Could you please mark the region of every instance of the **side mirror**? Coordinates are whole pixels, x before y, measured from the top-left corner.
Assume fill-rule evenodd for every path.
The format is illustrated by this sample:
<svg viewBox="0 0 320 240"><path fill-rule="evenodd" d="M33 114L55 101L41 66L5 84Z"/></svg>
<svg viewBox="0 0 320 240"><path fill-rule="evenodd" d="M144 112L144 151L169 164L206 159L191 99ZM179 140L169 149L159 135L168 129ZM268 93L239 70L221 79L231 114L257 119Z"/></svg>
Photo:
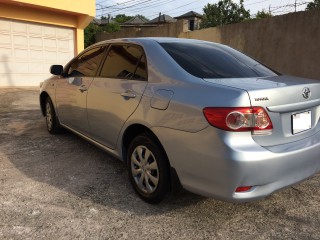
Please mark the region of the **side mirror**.
<svg viewBox="0 0 320 240"><path fill-rule="evenodd" d="M60 76L62 74L63 70L63 66L61 65L52 65L50 68L50 73L54 75Z"/></svg>

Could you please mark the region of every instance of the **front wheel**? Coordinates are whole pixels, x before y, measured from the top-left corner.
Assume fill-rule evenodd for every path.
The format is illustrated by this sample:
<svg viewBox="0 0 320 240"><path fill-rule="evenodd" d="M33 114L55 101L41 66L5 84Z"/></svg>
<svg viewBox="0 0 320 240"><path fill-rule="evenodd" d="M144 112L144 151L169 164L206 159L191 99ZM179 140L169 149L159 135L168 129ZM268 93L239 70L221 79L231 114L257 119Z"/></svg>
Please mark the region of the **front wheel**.
<svg viewBox="0 0 320 240"><path fill-rule="evenodd" d="M164 199L170 189L170 170L169 163L167 157L162 148L158 143L154 137L149 134L144 134L138 136L134 138L130 145L128 152L127 159L127 165L129 176L130 181L139 197L149 203L158 203Z"/></svg>
<svg viewBox="0 0 320 240"><path fill-rule="evenodd" d="M56 134L56 133L60 132L61 128L58 120L54 109L53 104L50 98L48 97L46 100L46 124L48 132L52 134Z"/></svg>

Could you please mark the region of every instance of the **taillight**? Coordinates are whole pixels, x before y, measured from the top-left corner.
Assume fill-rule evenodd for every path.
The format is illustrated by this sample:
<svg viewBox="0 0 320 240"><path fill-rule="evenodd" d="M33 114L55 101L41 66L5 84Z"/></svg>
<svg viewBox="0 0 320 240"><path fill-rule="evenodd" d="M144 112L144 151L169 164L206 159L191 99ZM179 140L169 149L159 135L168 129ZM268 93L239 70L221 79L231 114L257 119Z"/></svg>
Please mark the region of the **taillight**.
<svg viewBox="0 0 320 240"><path fill-rule="evenodd" d="M236 192L246 192L252 189L252 186L239 186L241 187L237 187L235 191Z"/></svg>
<svg viewBox="0 0 320 240"><path fill-rule="evenodd" d="M266 111L261 107L240 107L234 108L212 107L208 107L203 109L204 114L208 122L213 126L224 130L231 131L251 131L255 134L264 134L271 133L273 126L271 121Z"/></svg>

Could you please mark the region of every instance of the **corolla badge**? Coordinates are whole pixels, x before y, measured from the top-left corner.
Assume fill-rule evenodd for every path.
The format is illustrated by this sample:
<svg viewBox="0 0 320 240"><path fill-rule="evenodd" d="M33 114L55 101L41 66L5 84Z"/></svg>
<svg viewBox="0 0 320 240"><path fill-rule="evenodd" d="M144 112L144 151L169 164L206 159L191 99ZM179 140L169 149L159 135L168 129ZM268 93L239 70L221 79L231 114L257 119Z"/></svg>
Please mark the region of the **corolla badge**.
<svg viewBox="0 0 320 240"><path fill-rule="evenodd" d="M311 95L311 92L309 88L308 87L304 87L302 91L302 95L305 99L309 99Z"/></svg>

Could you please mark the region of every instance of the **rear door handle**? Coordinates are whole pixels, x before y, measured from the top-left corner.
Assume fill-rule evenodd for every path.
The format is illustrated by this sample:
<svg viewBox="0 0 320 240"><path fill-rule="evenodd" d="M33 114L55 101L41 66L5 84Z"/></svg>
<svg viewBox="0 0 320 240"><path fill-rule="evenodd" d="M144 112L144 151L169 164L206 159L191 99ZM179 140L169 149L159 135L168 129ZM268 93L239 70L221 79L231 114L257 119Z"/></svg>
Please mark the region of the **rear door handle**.
<svg viewBox="0 0 320 240"><path fill-rule="evenodd" d="M88 90L86 86L85 85L81 85L79 88L79 89L83 94L83 92Z"/></svg>
<svg viewBox="0 0 320 240"><path fill-rule="evenodd" d="M136 95L133 91L129 90L125 91L127 92L121 93L121 95L122 97L127 98L135 98L136 96Z"/></svg>

